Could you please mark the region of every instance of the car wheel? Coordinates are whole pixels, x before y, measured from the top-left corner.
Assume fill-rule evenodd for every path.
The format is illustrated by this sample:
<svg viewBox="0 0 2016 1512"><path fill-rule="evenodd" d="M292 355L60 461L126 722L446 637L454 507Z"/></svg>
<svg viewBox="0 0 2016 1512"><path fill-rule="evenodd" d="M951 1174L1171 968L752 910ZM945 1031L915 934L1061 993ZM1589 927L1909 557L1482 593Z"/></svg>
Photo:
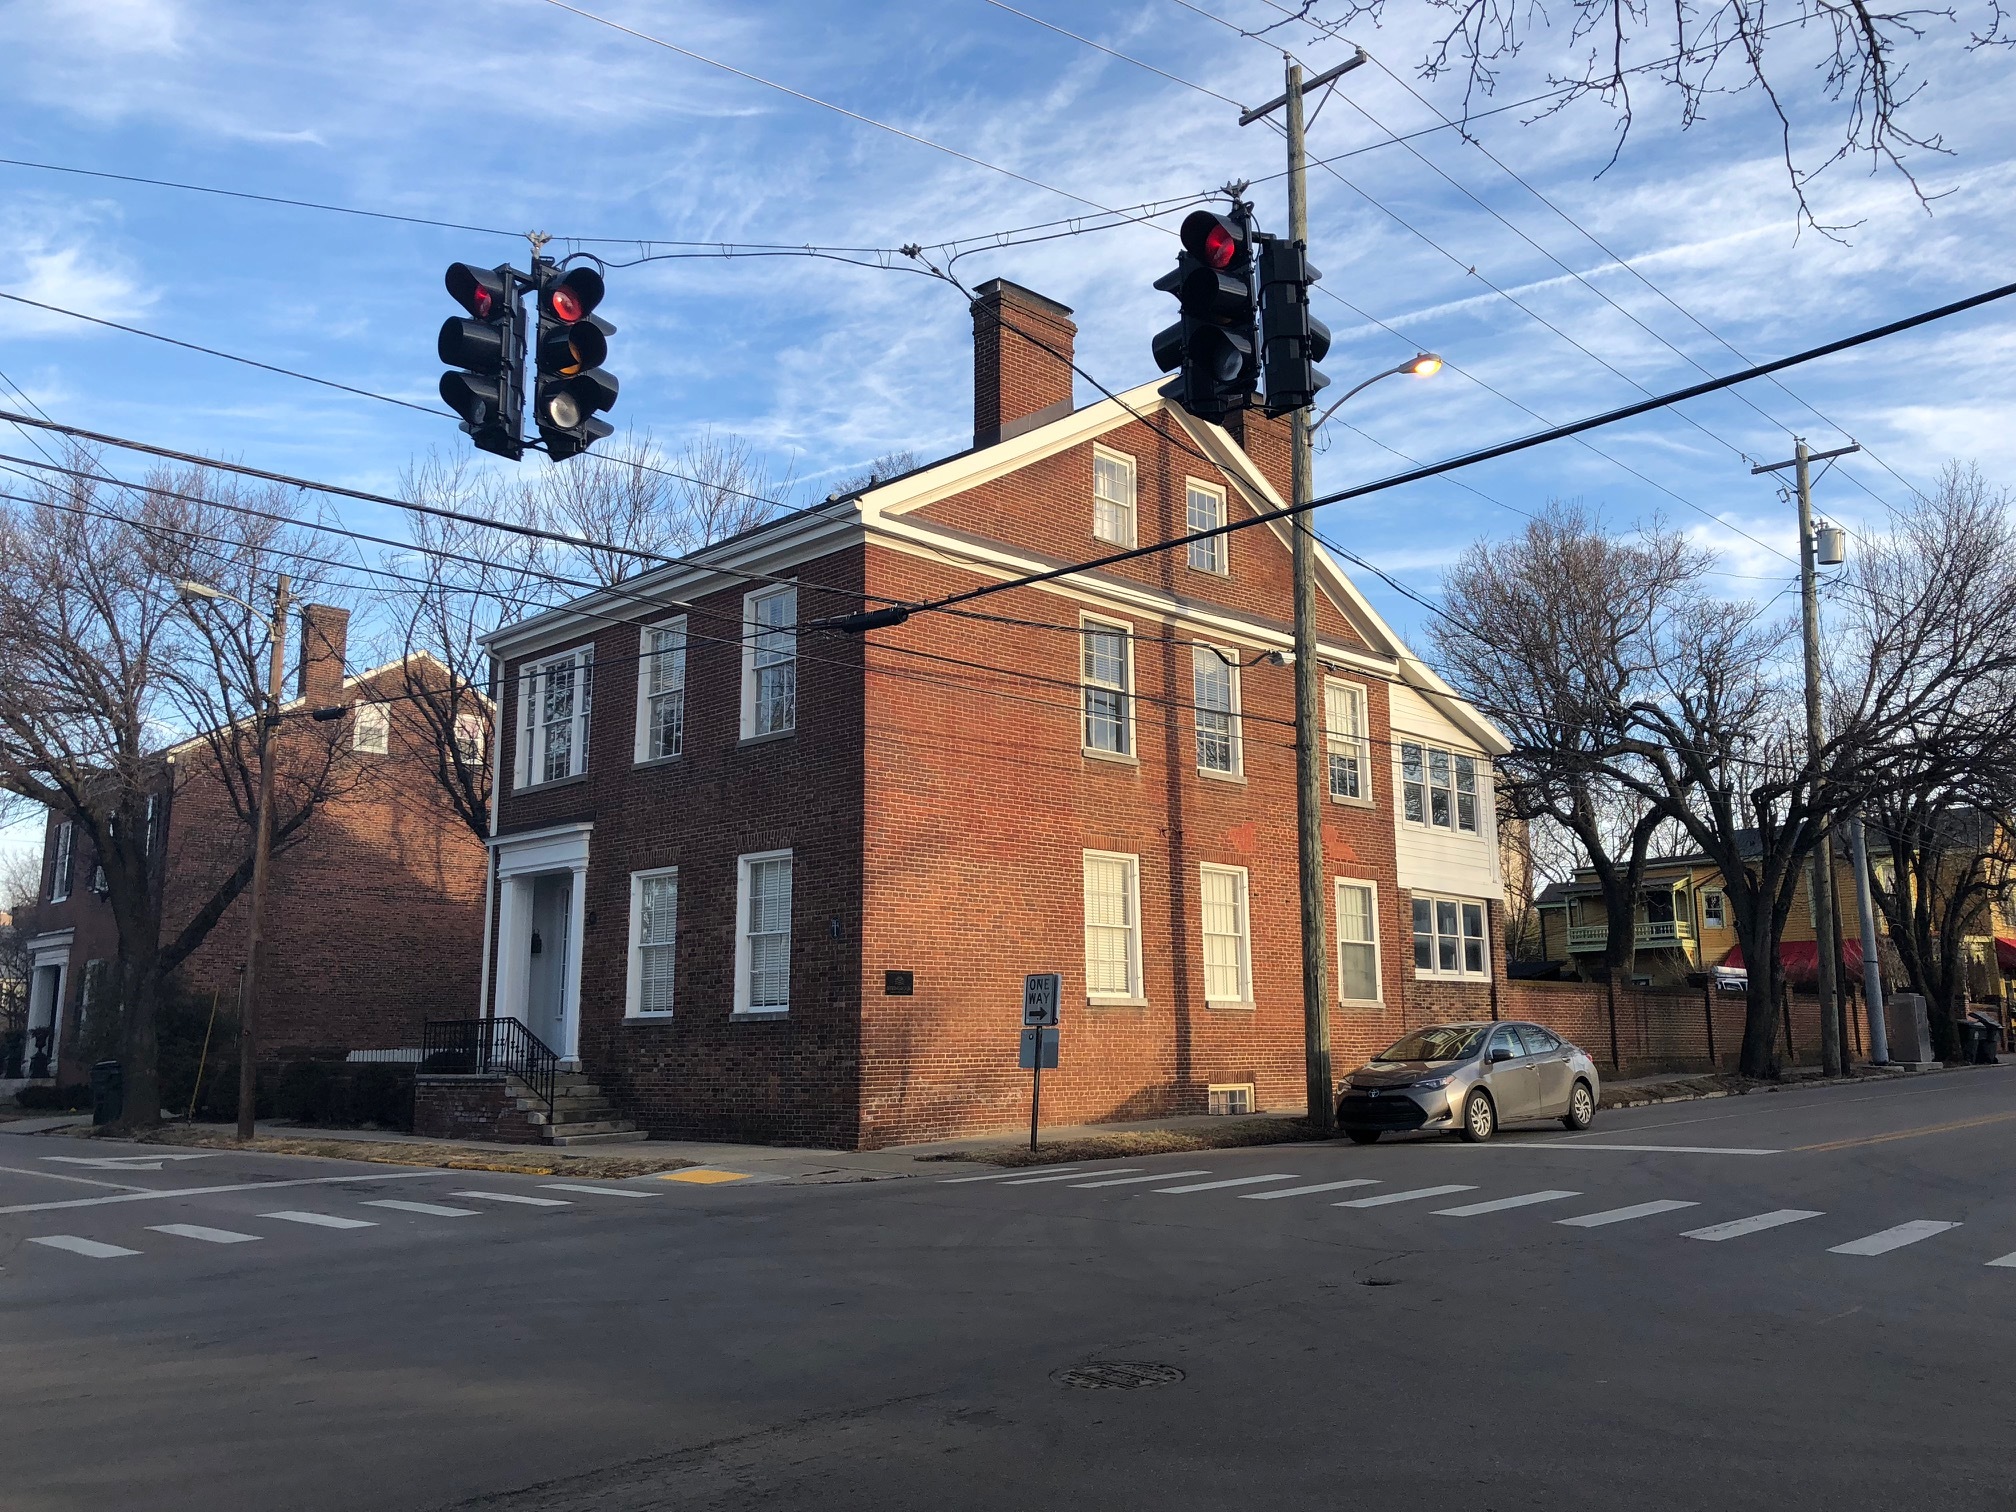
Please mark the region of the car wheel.
<svg viewBox="0 0 2016 1512"><path fill-rule="evenodd" d="M1572 1091L1569 1112L1560 1120L1567 1129L1578 1131L1588 1129L1593 1123L1596 1113L1596 1107L1593 1094L1587 1083L1577 1080Z"/></svg>
<svg viewBox="0 0 2016 1512"><path fill-rule="evenodd" d="M1344 1130L1347 1137L1353 1144L1366 1145L1375 1143L1380 1139L1381 1131L1374 1129L1352 1128Z"/></svg>
<svg viewBox="0 0 2016 1512"><path fill-rule="evenodd" d="M1488 1094L1480 1088L1471 1093L1464 1106L1461 1136L1466 1142L1483 1142L1489 1140L1496 1131L1497 1122L1495 1108Z"/></svg>

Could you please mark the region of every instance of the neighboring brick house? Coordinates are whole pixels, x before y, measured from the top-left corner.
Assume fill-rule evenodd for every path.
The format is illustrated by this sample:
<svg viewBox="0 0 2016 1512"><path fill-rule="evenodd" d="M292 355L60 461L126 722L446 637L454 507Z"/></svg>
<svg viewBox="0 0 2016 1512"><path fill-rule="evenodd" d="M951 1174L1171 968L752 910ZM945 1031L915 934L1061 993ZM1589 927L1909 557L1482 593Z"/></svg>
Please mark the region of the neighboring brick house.
<svg viewBox="0 0 2016 1512"><path fill-rule="evenodd" d="M268 935L257 1017L260 1059L340 1056L356 1049L418 1048L425 1019L464 1017L476 1009L486 859L483 844L452 811L435 783L426 729L412 712L399 663L344 677L348 616L344 610L311 605L304 608L294 710L348 704L356 708L339 730L341 779L298 837L275 855L270 885ZM111 909L94 883L96 862L81 827L52 813L47 823L30 981L28 1054L42 1073L70 1082L86 1074L87 1019L117 956ZM152 832L162 846L164 940L172 936L245 853L246 829L211 770L209 747L197 738L162 752L160 793L150 808ZM183 985L205 999L217 994L227 1011L236 1004L250 890L237 898L179 971ZM463 738L480 745L488 734L471 723Z"/></svg>
<svg viewBox="0 0 2016 1512"><path fill-rule="evenodd" d="M975 311L975 446L965 452L766 524L667 567L505 628L491 640L501 686L488 1011L519 1019L654 1133L868 1147L958 1135L1026 1121L1030 1078L1015 1065L1023 974L1058 970L1065 980L1061 1068L1044 1076L1043 1117L1057 1124L1204 1111L1211 1088L1251 1088L1261 1108L1300 1107L1303 1094L1288 537L1280 522L928 614L864 638L806 628L819 618L892 601L915 603L1278 506L1289 481L1286 424L1248 415L1241 439L1167 405L1152 385L1073 409L1070 310L999 280L983 287ZM1328 556L1319 554L1331 791L1323 837L1332 890L1333 1031L1339 1075L1424 1017L1490 1015L1504 976L1496 917L1503 897L1489 768L1503 738L1409 653Z"/></svg>

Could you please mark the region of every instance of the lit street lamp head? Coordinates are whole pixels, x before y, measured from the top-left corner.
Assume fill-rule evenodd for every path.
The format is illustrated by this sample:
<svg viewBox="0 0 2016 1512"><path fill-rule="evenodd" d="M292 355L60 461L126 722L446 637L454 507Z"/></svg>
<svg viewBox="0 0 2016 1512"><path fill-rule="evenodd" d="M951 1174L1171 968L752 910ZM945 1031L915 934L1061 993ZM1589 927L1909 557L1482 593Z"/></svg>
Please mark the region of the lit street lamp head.
<svg viewBox="0 0 2016 1512"><path fill-rule="evenodd" d="M1405 371L1415 376L1424 378L1433 376L1445 365L1439 355L1424 352L1418 355L1405 366Z"/></svg>

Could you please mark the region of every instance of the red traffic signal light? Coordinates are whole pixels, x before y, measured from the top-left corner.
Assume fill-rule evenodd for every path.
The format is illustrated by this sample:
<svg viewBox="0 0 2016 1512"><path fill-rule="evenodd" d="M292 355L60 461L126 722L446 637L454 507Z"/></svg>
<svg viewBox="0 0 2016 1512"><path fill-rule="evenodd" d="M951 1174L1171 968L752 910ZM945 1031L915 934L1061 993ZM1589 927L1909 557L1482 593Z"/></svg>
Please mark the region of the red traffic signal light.
<svg viewBox="0 0 2016 1512"><path fill-rule="evenodd" d="M571 324L589 317L602 300L605 290L604 280L594 268L585 265L566 270L542 290L542 308L563 322Z"/></svg>
<svg viewBox="0 0 2016 1512"><path fill-rule="evenodd" d="M518 431L522 409L524 344L519 278L507 264L491 270L459 262L448 267L444 280L448 292L470 315L447 319L437 337L437 354L452 370L440 379L439 392L479 448L517 461L524 448Z"/></svg>
<svg viewBox="0 0 2016 1512"><path fill-rule="evenodd" d="M1198 210L1187 216L1180 229L1180 240L1185 250L1211 270L1221 272L1233 269L1249 253L1249 234L1246 227L1237 220L1206 210Z"/></svg>
<svg viewBox="0 0 2016 1512"><path fill-rule="evenodd" d="M509 293L507 282L498 270L480 268L464 263L454 263L447 269L444 281L450 295L480 321L489 321L497 317Z"/></svg>
<svg viewBox="0 0 2016 1512"><path fill-rule="evenodd" d="M550 457L557 461L575 455L614 433L611 425L595 416L615 404L619 388L617 378L601 369L615 326L592 313L605 295L604 279L595 268L584 265L564 270L543 261L535 267L539 293L533 416Z"/></svg>

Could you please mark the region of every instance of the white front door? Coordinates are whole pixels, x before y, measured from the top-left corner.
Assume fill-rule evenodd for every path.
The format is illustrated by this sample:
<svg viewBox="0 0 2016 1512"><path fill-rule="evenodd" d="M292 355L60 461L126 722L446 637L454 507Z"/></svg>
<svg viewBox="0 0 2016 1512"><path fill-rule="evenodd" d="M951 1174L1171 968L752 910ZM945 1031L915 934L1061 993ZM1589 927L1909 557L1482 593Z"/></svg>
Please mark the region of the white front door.
<svg viewBox="0 0 2016 1512"><path fill-rule="evenodd" d="M571 1053L568 1019L569 989L573 980L571 939L573 875L570 871L540 875L528 879L531 895L529 934L524 946L528 953L525 1010L522 1016L528 1030L563 1058Z"/></svg>

